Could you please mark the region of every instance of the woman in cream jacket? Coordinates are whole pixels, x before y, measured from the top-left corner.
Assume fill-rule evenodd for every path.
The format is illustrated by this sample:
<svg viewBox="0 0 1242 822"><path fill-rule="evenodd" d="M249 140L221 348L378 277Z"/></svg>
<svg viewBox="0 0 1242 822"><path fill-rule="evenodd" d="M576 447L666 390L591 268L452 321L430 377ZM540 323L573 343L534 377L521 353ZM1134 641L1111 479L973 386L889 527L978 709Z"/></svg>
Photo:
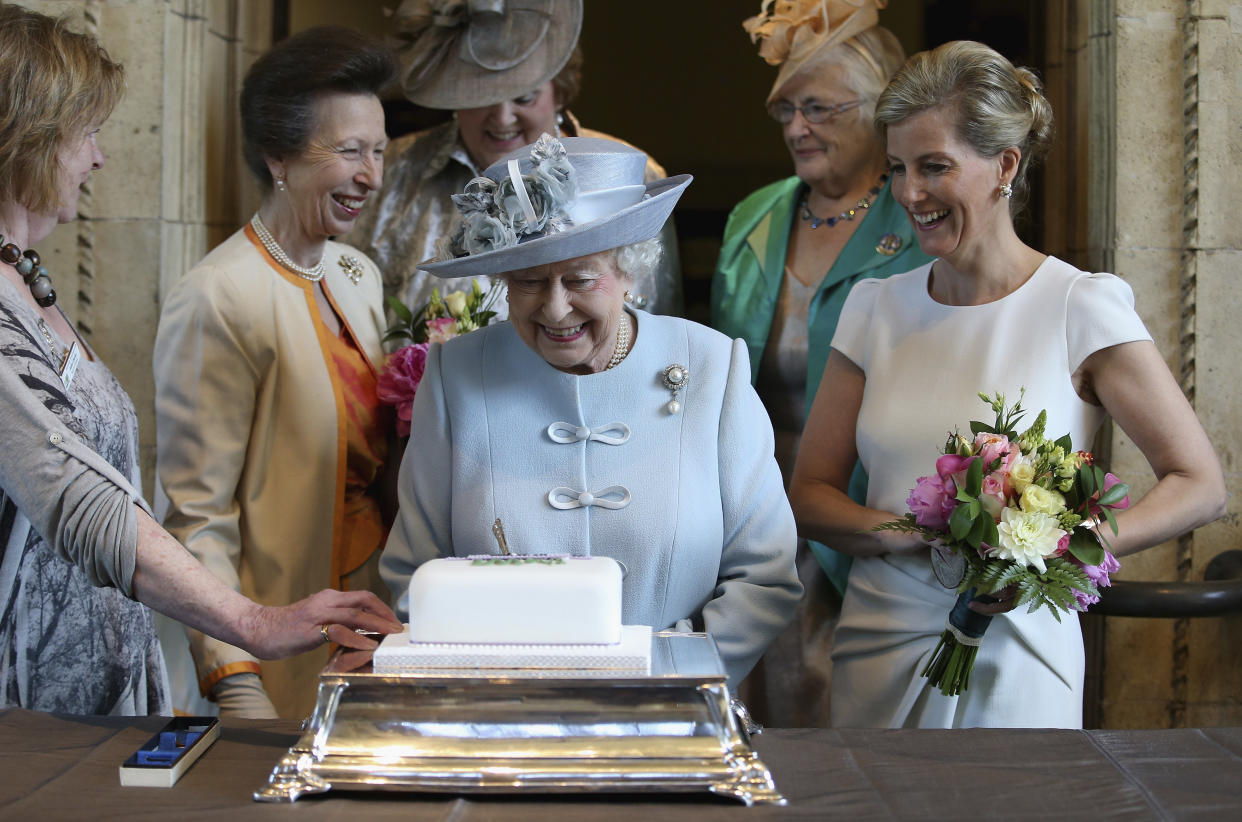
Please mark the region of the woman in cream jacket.
<svg viewBox="0 0 1242 822"><path fill-rule="evenodd" d="M348 231L367 199L380 185L386 136L377 92L392 73L391 57L354 31L316 28L284 41L256 63L245 80L241 103L247 162L267 191L258 214L178 282L164 304L155 350L159 488L168 502L164 525L218 576L261 603L287 603L321 587L383 590L373 570L387 531L377 491L387 454L389 417L374 395L383 325L382 288L378 270L362 253L328 238ZM313 707L317 675L328 649L288 663L262 665L238 648L190 632L198 688L229 716L303 716Z"/></svg>

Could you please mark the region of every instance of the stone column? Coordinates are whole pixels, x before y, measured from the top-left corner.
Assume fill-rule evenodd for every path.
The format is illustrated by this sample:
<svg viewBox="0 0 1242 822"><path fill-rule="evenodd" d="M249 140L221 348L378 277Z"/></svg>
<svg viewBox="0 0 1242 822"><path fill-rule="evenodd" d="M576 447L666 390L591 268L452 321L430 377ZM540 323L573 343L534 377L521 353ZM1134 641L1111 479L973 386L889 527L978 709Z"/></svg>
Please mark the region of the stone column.
<svg viewBox="0 0 1242 822"><path fill-rule="evenodd" d="M1089 43L1090 263L1098 269L1115 271L1133 286L1139 311L1212 440L1223 465L1231 495L1239 491L1238 460L1242 452L1242 334L1235 319L1242 310L1242 292L1232 286L1242 270L1242 222L1237 219L1242 172L1242 5L1228 0L1092 0ZM1107 627L1103 723L1107 727L1164 727L1239 724L1242 720L1242 659L1237 640L1242 617L1187 620L1110 619ZM1126 559L1122 575L1129 579L1202 581L1205 565L1221 551L1238 547L1240 530L1235 502L1226 517L1190 535ZM1144 457L1120 430L1114 430L1111 445L1113 470L1143 493L1155 482Z"/></svg>
<svg viewBox="0 0 1242 822"><path fill-rule="evenodd" d="M78 221L58 227L40 248L54 277L61 305L129 393L139 414L144 492L151 499L155 453L152 354L162 292L212 247L233 232L257 206L258 196L241 159L236 97L245 68L270 45L271 0L26 0L23 5L46 14L66 16L74 28L92 33L126 69L126 94L101 132L99 143L108 160L84 190Z"/></svg>

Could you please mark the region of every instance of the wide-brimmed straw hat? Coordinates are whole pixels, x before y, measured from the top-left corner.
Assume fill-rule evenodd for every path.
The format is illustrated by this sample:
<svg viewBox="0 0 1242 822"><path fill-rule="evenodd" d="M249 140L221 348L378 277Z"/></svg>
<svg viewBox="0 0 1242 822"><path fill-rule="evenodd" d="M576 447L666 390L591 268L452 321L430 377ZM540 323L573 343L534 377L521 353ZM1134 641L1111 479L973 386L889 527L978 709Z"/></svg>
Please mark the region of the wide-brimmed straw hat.
<svg viewBox="0 0 1242 822"><path fill-rule="evenodd" d="M582 0L403 0L393 18L400 41L401 78L406 97L415 104L431 108L456 110L488 106L527 94L553 78L566 65L579 36L582 20Z"/></svg>
<svg viewBox="0 0 1242 822"><path fill-rule="evenodd" d="M759 55L771 65L779 65L780 69L767 99L768 104L778 97L781 87L803 68L831 48L839 44L851 44L879 71L874 58L868 51L852 41L855 36L878 24L878 10L887 6L888 0L764 0L759 14L742 23L753 42L760 42Z"/></svg>
<svg viewBox="0 0 1242 822"><path fill-rule="evenodd" d="M444 278L499 274L593 254L656 237L692 178L687 173L647 183L643 181L647 159L644 153L620 142L598 138L554 138L545 133L537 142L509 154L487 169L484 177L472 180L462 194L452 197L461 214L452 235L439 241L440 258L420 264L418 268Z"/></svg>

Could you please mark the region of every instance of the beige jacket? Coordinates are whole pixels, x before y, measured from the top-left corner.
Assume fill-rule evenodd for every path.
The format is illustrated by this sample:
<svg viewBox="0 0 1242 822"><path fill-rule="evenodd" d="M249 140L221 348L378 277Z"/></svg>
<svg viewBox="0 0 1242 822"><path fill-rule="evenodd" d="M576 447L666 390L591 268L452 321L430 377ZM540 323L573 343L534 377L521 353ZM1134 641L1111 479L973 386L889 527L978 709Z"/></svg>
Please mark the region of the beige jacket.
<svg viewBox="0 0 1242 822"><path fill-rule="evenodd" d="M326 587L340 587L340 578L353 569L339 567L346 445L342 392L335 368L326 359L312 283L275 264L247 225L214 250L179 281L164 302L154 351L159 489L168 502L163 525L215 574L261 604L285 605ZM324 290L374 366L380 366L383 318L381 278L373 263L350 246L326 244ZM318 673L326 660L327 648L284 661L261 664L264 688L283 717L305 716L313 708ZM203 693L226 675L261 670L256 659L239 649L191 630L190 643ZM361 266L361 278L354 284L340 263L348 254Z"/></svg>

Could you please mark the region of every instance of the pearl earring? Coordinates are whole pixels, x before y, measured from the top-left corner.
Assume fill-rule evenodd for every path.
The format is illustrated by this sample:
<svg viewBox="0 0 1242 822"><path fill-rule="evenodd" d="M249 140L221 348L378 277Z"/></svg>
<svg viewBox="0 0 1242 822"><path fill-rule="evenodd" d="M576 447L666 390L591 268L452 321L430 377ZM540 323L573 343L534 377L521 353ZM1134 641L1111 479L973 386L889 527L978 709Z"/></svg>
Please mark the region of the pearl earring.
<svg viewBox="0 0 1242 822"><path fill-rule="evenodd" d="M1011 183L1006 182L1000 185L1000 193L1007 199L1011 198L1013 193L1013 188Z"/></svg>
<svg viewBox="0 0 1242 822"><path fill-rule="evenodd" d="M284 192L286 189L286 184L282 178L276 178L275 185L278 191Z"/></svg>

